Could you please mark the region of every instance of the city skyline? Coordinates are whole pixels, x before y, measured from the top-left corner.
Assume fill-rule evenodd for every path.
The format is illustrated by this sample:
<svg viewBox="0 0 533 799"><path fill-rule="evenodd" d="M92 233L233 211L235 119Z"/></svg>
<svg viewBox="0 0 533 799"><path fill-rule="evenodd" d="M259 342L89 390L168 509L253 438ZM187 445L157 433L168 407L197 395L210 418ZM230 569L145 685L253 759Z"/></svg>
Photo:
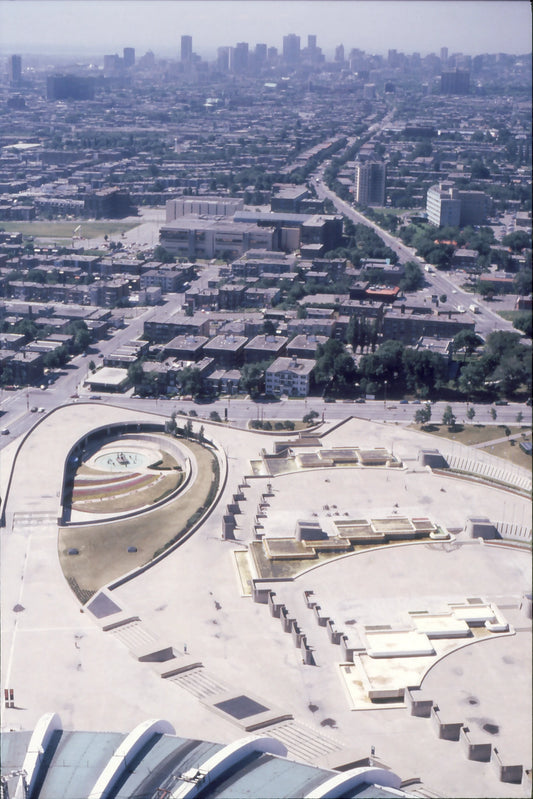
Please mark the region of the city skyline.
<svg viewBox="0 0 533 799"><path fill-rule="evenodd" d="M335 47L342 43L348 52L352 47L381 55L390 49L425 54L447 47L450 53L461 52L469 54L505 52L519 55L531 52L531 9L527 0L434 0L430 3L412 0L196 0L190 3L177 0L87 0L71 3L64 0L0 0L0 51L5 55L15 52L30 54L100 54L118 51L127 46L135 47L139 54L151 49L159 56L179 58L180 39L182 35L192 35L194 52L206 59L213 58L218 46L232 46L243 40L253 46L260 41L282 50L283 36L293 32L300 36L303 48L309 35L316 35L318 44L328 58L332 57Z"/></svg>

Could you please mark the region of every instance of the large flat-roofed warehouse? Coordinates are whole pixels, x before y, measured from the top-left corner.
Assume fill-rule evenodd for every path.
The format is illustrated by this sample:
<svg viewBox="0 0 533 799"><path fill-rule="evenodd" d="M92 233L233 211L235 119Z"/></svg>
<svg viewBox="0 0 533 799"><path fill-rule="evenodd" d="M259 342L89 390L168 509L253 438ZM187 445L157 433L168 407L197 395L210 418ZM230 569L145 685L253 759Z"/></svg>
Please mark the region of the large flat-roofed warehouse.
<svg viewBox="0 0 533 799"><path fill-rule="evenodd" d="M171 254L183 257L209 259L216 257L238 258L249 249L258 248L270 250L275 249L274 229L246 222L240 223L213 218L182 217L160 228L160 244Z"/></svg>

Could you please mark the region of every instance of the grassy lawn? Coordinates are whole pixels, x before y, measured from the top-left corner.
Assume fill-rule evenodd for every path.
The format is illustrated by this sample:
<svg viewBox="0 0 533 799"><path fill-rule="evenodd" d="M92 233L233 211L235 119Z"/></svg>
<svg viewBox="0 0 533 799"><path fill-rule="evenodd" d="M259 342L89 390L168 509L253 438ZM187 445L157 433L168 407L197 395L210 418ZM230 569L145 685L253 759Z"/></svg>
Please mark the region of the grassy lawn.
<svg viewBox="0 0 533 799"><path fill-rule="evenodd" d="M518 442L507 441L487 448L489 453L505 459L519 466L532 470L532 457L521 450Z"/></svg>
<svg viewBox="0 0 533 799"><path fill-rule="evenodd" d="M129 230L141 224L141 220L134 223L117 221L109 222L103 221L87 222L79 221L45 221L23 222L0 222L0 228L8 232L19 232L26 236L32 236L36 238L55 238L72 239L73 235L81 235L87 239L102 237L106 234L112 236ZM77 234L73 231L79 226L81 226Z"/></svg>
<svg viewBox="0 0 533 799"><path fill-rule="evenodd" d="M458 425L454 431L450 431L446 425L429 424L421 428L433 435L455 441L467 445L473 445L492 441L506 437L506 425ZM520 449L518 439L514 445L507 441L483 448L484 451L502 458L531 470L532 466L532 459ZM517 425L509 425L510 435L514 435L518 433L526 433L529 439L531 435L531 428ZM410 425L411 429L422 429L417 425Z"/></svg>
<svg viewBox="0 0 533 799"><path fill-rule="evenodd" d="M525 313L525 311L517 310L503 310L497 312L499 316L508 321L513 322L516 317L521 315Z"/></svg>
<svg viewBox="0 0 533 799"><path fill-rule="evenodd" d="M193 442L180 440L180 444L190 449L198 463L198 478L188 490L149 514L143 514L132 518L81 526L60 528L58 543L60 562L65 576L71 585L77 587L76 593L85 599L99 588L127 572L152 560L156 551L164 547L172 539L184 532L188 520L206 502L214 477L212 465L216 458L208 449ZM77 548L80 554L73 556L67 555L70 548ZM127 552L129 546L137 547L137 551L132 553Z"/></svg>

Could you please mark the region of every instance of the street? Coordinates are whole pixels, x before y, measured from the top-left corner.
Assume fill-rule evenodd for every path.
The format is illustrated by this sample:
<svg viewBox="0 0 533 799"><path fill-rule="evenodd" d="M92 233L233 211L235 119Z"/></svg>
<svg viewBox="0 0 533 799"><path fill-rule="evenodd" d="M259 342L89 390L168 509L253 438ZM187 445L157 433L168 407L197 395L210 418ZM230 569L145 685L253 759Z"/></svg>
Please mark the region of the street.
<svg viewBox="0 0 533 799"><path fill-rule="evenodd" d="M460 287L457 274L448 275L433 268L433 272L424 272L425 281L429 286L431 293L439 295L445 294L457 307L462 306L465 310L473 303L478 306L479 311L475 316L476 330L484 339L491 331L500 330L516 332L511 322L504 319L490 307L490 304L479 295L465 290ZM322 166L314 183L319 199L329 199L335 206L338 212L344 215L356 224L364 224L372 228L384 242L389 247L397 254L400 262L415 261L424 269L425 261L416 255L415 250L404 245L401 240L381 228L339 197L327 187L322 178L325 165Z"/></svg>

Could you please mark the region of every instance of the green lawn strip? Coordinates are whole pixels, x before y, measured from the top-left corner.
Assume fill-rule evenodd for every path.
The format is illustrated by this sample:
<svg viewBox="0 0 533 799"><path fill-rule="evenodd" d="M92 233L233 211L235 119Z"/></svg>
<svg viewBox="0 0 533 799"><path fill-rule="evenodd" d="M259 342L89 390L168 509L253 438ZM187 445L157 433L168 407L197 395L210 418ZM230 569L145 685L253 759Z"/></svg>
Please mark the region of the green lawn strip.
<svg viewBox="0 0 533 799"><path fill-rule="evenodd" d="M513 322L515 318L519 316L525 312L522 310L502 310L497 312L499 316L506 320Z"/></svg>
<svg viewBox="0 0 533 799"><path fill-rule="evenodd" d="M532 456L524 452L519 445L519 440L513 441L506 441L484 449L489 452L489 453L498 457L503 458L517 465L532 471Z"/></svg>
<svg viewBox="0 0 533 799"><path fill-rule="evenodd" d="M455 429L450 431L447 425L429 423L429 424L421 428L435 436L459 442L460 444L471 445L478 444L506 437L506 429L510 430L510 435L514 435L520 433L530 433L532 428L516 425L465 425L459 424ZM421 430L420 426L416 425L410 425L410 429ZM488 451L488 447L481 448Z"/></svg>
<svg viewBox="0 0 533 799"><path fill-rule="evenodd" d="M98 238L107 235L111 236L125 232L141 224L142 219L138 222L86 222L79 220L67 221L4 222L0 222L0 228L8 232L19 232L26 236L31 236L41 238L54 238L58 237L67 238L79 235L86 239ZM76 234L75 229L80 227Z"/></svg>
<svg viewBox="0 0 533 799"><path fill-rule="evenodd" d="M157 550L163 550L172 540L180 537L186 530L188 521L213 499L217 489L212 490L214 473L212 465L216 460L214 455L207 449L193 442L181 442L193 452L198 464L198 475L193 485L181 495L149 513L118 521L72 527L60 527L58 543L60 561L65 576L71 586L78 586L76 593L94 591L125 573L150 561ZM79 550L79 555L67 555L70 548ZM132 546L137 547L137 552L128 553L127 549Z"/></svg>

